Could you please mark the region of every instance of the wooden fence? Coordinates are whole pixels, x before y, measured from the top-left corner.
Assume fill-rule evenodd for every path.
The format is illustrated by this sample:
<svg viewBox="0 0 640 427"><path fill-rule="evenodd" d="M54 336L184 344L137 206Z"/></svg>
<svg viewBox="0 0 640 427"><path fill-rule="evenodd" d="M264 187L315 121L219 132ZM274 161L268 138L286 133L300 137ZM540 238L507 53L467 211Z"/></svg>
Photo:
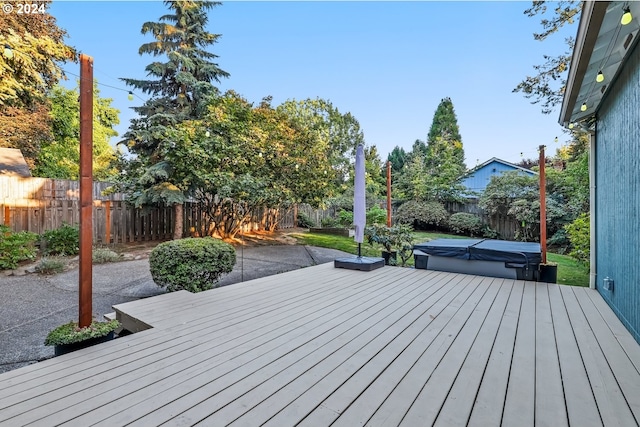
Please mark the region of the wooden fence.
<svg viewBox="0 0 640 427"><path fill-rule="evenodd" d="M78 181L37 178L0 177L0 223L8 226L15 231L29 231L40 234L48 230L56 229L65 223L74 225L79 224L79 186ZM138 209L126 203L124 194L114 193L108 195L104 193L112 184L94 181L93 192L93 241L97 244L102 244L166 240L172 238L175 218L173 208L169 207L162 207ZM294 228L297 209L291 208L277 210L260 209L253 213L251 220L245 227L244 231L264 229L277 220L277 229ZM185 235L189 235L190 229L201 230L204 223L204 214L197 203L187 202L184 206L184 225Z"/></svg>
<svg viewBox="0 0 640 427"><path fill-rule="evenodd" d="M491 228L499 233L501 239L510 240L515 240L515 237L517 229L517 224L512 218L502 215L488 215L478 204L477 199L468 199L465 203L451 202L445 203L445 209L451 214L462 212L465 213L470 213L479 216L484 224L489 225Z"/></svg>

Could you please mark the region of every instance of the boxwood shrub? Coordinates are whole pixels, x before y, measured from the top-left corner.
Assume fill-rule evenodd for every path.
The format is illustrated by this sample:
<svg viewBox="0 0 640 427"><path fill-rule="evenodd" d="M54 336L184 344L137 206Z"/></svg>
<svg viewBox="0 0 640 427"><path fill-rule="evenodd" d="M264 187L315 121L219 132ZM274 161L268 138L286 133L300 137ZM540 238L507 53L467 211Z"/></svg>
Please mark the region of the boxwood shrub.
<svg viewBox="0 0 640 427"><path fill-rule="evenodd" d="M35 258L37 251L35 244L38 238L37 234L25 231L17 232L13 232L8 226L0 225L0 270L17 268L19 262L27 260L31 260Z"/></svg>
<svg viewBox="0 0 640 427"><path fill-rule="evenodd" d="M236 255L233 246L220 240L209 237L203 238L188 238L161 243L153 249L149 257L150 269L153 280L157 285L170 291L186 290L192 292L199 292L213 288L222 274L231 272L236 260Z"/></svg>
<svg viewBox="0 0 640 427"><path fill-rule="evenodd" d="M471 237L480 235L482 231L482 226L483 226L481 218L473 214L460 212L458 213L454 213L449 219L449 224L452 231L457 234L462 234L471 236Z"/></svg>
<svg viewBox="0 0 640 427"><path fill-rule="evenodd" d="M56 229L45 231L42 235L42 245L44 248L44 253L47 255L57 255L64 256L77 255L79 252L79 226L73 226L69 224L64 224Z"/></svg>

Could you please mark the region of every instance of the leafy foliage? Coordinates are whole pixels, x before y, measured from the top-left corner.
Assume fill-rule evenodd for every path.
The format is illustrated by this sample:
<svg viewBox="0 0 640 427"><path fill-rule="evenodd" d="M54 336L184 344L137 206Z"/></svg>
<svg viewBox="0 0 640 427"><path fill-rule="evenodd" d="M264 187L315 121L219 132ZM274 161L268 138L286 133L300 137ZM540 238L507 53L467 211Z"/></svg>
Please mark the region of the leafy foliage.
<svg viewBox="0 0 640 427"><path fill-rule="evenodd" d="M297 223L298 227L306 228L310 228L315 227L315 223L313 221L309 216L302 212L299 212L297 216Z"/></svg>
<svg viewBox="0 0 640 427"><path fill-rule="evenodd" d="M366 221L367 225L380 224L386 224L387 215L387 211L377 206L372 206L366 213Z"/></svg>
<svg viewBox="0 0 640 427"><path fill-rule="evenodd" d="M47 255L75 255L79 253L79 230L78 226L73 226L68 224L64 224L57 229L45 231L42 236L42 242L44 249L44 253Z"/></svg>
<svg viewBox="0 0 640 427"><path fill-rule="evenodd" d="M162 243L154 248L149 257L150 269L153 280L157 285L170 291L186 290L192 292L199 292L213 288L222 274L231 272L236 260L235 250L230 244L210 237L203 238L189 238Z"/></svg>
<svg viewBox="0 0 640 427"><path fill-rule="evenodd" d="M42 258L35 268L36 272L47 275L53 274L60 273L64 271L65 264L63 260L56 258Z"/></svg>
<svg viewBox="0 0 640 427"><path fill-rule="evenodd" d="M449 225L451 228L451 230L458 234L462 234L472 236L476 236L482 233L483 226L481 218L476 215L468 213L459 212L454 214L450 216L449 221Z"/></svg>
<svg viewBox="0 0 640 427"><path fill-rule="evenodd" d="M49 333L46 338L44 344L48 346L71 344L80 342L95 338L106 336L120 327L120 323L116 320L112 320L108 322L103 322L93 321L88 327L80 328L76 322L72 322L59 326L50 332Z"/></svg>
<svg viewBox="0 0 640 427"><path fill-rule="evenodd" d="M13 232L8 226L0 225L0 270L9 269L15 269L21 261L31 260L35 258L37 251L35 244L38 238L37 234L25 231L17 232Z"/></svg>
<svg viewBox="0 0 640 427"><path fill-rule="evenodd" d="M113 262L117 262L122 260L121 256L117 253L107 248L95 248L92 252L92 262L96 264L106 263Z"/></svg>
<svg viewBox="0 0 640 427"><path fill-rule="evenodd" d="M375 224L365 228L365 236L370 245L378 244L382 246L386 252L396 251L401 260L401 266L405 266L407 262L413 253L413 242L414 238L412 232L412 228L405 224L398 224L391 227L387 227L383 225Z"/></svg>
<svg viewBox="0 0 640 427"><path fill-rule="evenodd" d="M33 167L38 157L41 145L51 142L53 137L50 127L49 108L45 95L63 77L62 64L76 58L76 51L64 43L65 31L57 26L55 18L47 12L35 14L2 14L0 21L0 46L4 49L5 44L11 48L13 56L9 58L0 52L0 147L16 148L21 150L29 166ZM37 3L48 9L51 0L45 0Z"/></svg>
<svg viewBox="0 0 640 427"><path fill-rule="evenodd" d="M36 176L52 178L77 180L79 176L79 163L80 155L79 144L80 128L79 105L79 87L71 90L56 85L50 92L48 97L51 104L51 122L54 139L50 142L43 143L33 173ZM112 99L100 97L96 80L94 86L93 111L93 173L96 180L110 180L117 172L113 166L119 153L110 145L110 138L118 135L114 128L119 122L119 111L111 106Z"/></svg>
<svg viewBox="0 0 640 427"><path fill-rule="evenodd" d="M566 77L575 41L574 37L564 38L568 48L565 52L543 56L544 62L534 66L535 74L527 77L517 85L513 92L522 92L526 98L532 99L533 104L541 103L543 114L548 114L552 112L555 106L561 103L566 85ZM539 1L533 1L532 7L528 8L524 13L529 17L542 16L541 23L544 30L540 33L534 33L534 39L542 41L556 33L566 24L573 24L579 17L582 2L576 1L561 1L557 2ZM551 3L553 10L552 18L546 18L547 8Z"/></svg>
<svg viewBox="0 0 640 427"><path fill-rule="evenodd" d="M571 223L565 226L572 247L569 255L582 263L589 263L590 259L590 214L583 213Z"/></svg>
<svg viewBox="0 0 640 427"><path fill-rule="evenodd" d="M401 205L398 209L396 217L398 223L411 225L417 229L426 229L432 227L437 227L446 226L448 222L449 214L441 203L435 202L424 202L410 201Z"/></svg>
<svg viewBox="0 0 640 427"><path fill-rule="evenodd" d="M343 227L348 228L352 226L354 221L354 216L353 212L344 210L342 210L338 213L338 217L337 219L339 224Z"/></svg>

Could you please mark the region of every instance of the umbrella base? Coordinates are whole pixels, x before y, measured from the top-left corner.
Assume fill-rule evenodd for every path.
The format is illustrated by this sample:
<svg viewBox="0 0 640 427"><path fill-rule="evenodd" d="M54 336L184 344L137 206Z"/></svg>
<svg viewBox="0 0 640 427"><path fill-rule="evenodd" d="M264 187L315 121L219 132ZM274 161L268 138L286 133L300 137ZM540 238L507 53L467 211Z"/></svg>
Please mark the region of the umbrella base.
<svg viewBox="0 0 640 427"><path fill-rule="evenodd" d="M384 266L385 262L383 258L371 257L348 257L338 258L334 260L334 268L342 268L354 270L367 271L371 271Z"/></svg>

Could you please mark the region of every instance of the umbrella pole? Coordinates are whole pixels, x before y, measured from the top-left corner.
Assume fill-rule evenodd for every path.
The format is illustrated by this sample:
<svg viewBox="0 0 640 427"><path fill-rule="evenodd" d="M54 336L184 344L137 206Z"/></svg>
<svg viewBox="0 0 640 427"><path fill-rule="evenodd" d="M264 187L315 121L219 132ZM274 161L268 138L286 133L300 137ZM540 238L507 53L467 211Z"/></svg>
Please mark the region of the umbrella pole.
<svg viewBox="0 0 640 427"><path fill-rule="evenodd" d="M358 243L358 258L361 258L361 243Z"/></svg>

